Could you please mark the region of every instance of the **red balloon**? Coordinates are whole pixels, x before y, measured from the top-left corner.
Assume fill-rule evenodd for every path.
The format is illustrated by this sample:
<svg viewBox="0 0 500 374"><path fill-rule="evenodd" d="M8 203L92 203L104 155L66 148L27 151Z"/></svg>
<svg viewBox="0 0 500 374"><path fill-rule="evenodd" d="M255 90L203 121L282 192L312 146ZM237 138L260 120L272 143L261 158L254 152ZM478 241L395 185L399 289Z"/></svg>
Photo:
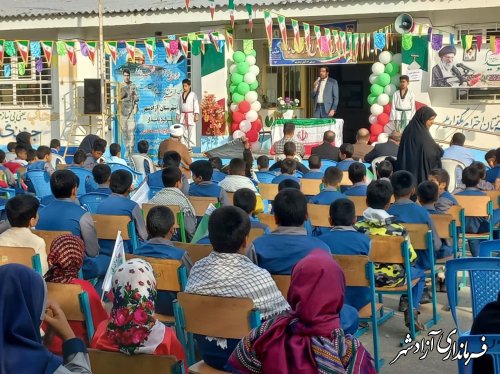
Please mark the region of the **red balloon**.
<svg viewBox="0 0 500 374"><path fill-rule="evenodd" d="M236 122L232 124L232 132L237 131L235 130L239 130L239 123L236 123Z"/></svg>
<svg viewBox="0 0 500 374"><path fill-rule="evenodd" d="M259 119L253 122L252 123L252 130L255 130L258 134L262 129L262 123Z"/></svg>
<svg viewBox="0 0 500 374"><path fill-rule="evenodd" d="M415 104L415 110L417 111L421 108L426 106L426 104L416 101Z"/></svg>
<svg viewBox="0 0 500 374"><path fill-rule="evenodd" d="M238 123L239 123L244 120L245 120L245 114L239 111L236 111L232 113L233 122Z"/></svg>
<svg viewBox="0 0 500 374"><path fill-rule="evenodd" d="M246 133L246 136L250 143L256 142L259 138L259 133L253 129L252 129Z"/></svg>
<svg viewBox="0 0 500 374"><path fill-rule="evenodd" d="M385 126L388 122L389 124L390 119L389 115L385 113L381 113L377 118L378 125L379 124Z"/></svg>
<svg viewBox="0 0 500 374"><path fill-rule="evenodd" d="M245 114L246 113L251 110L251 104L247 101L243 101L239 103L239 111Z"/></svg>
<svg viewBox="0 0 500 374"><path fill-rule="evenodd" d="M384 125L382 125L378 123L371 125L370 131L372 136L378 137L378 135L382 133L384 130Z"/></svg>
<svg viewBox="0 0 500 374"><path fill-rule="evenodd" d="M377 141L378 140L378 136L371 135L370 138L370 143L373 143Z"/></svg>
<svg viewBox="0 0 500 374"><path fill-rule="evenodd" d="M383 107L384 111L384 113L389 114L391 113L392 108L392 104L390 103L388 104L387 104Z"/></svg>

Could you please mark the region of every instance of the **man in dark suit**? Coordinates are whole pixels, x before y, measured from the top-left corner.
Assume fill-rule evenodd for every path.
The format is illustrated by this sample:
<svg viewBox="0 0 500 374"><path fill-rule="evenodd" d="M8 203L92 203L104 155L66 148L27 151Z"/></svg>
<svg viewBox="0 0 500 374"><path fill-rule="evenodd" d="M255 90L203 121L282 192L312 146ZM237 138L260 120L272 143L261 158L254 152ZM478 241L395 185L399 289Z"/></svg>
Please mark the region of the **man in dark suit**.
<svg viewBox="0 0 500 374"><path fill-rule="evenodd" d="M390 134L387 143L382 143L376 144L373 150L367 154L366 154L364 158L365 162L371 163L375 158L384 156L389 157L397 158L398 151L399 145L401 138L401 134L396 131Z"/></svg>
<svg viewBox="0 0 500 374"><path fill-rule="evenodd" d="M339 99L339 90L337 81L334 79L329 77L329 68L323 65L320 69L320 76L315 82L312 94L312 97L314 101L314 118L330 118L334 116L337 110Z"/></svg>
<svg viewBox="0 0 500 374"><path fill-rule="evenodd" d="M333 144L335 140L335 133L332 131L325 131L323 139L323 144L312 148L311 155L316 155L323 159L330 160L338 162L340 160L339 153L339 148L335 147Z"/></svg>

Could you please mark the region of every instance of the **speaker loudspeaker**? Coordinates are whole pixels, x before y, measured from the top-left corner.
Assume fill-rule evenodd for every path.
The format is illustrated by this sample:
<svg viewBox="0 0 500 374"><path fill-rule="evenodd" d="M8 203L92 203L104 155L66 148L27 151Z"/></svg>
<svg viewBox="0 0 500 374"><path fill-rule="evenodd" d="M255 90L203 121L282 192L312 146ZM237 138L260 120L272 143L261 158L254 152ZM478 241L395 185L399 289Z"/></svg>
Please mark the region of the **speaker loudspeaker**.
<svg viewBox="0 0 500 374"><path fill-rule="evenodd" d="M410 32L413 27L414 22L412 16L408 14L404 13L403 13L396 18L394 26L395 26L395 31L401 34L406 34Z"/></svg>
<svg viewBox="0 0 500 374"><path fill-rule="evenodd" d="M101 99L101 79L84 79L84 114L102 114Z"/></svg>

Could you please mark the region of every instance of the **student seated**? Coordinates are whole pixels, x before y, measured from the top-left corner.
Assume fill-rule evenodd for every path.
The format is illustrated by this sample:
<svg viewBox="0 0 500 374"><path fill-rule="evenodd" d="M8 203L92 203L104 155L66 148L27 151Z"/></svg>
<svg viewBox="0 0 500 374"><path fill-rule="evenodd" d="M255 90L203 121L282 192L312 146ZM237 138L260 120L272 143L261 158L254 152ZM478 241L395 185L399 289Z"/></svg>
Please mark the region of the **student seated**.
<svg viewBox="0 0 500 374"><path fill-rule="evenodd" d="M164 168L171 167L176 167L180 169L181 159L180 154L175 151L168 151L163 154L162 169L148 175L147 180L148 186L151 188L160 189L164 188L162 176L162 172ZM185 196L189 196L189 183L186 175L182 173L181 180L181 184L180 189Z"/></svg>
<svg viewBox="0 0 500 374"><path fill-rule="evenodd" d="M345 281L342 270L330 255L319 250L313 252L297 263L293 270L288 297L292 311L264 322L260 327L253 330L240 341L228 361L233 372L246 373L375 373L372 358L360 341L345 332L339 322L342 318L342 307L344 303Z"/></svg>
<svg viewBox="0 0 500 374"><path fill-rule="evenodd" d="M212 181L213 169L209 161L203 160L199 160L194 162L190 166L193 182L189 187L189 196L206 197L216 197L223 206L232 205L225 190Z"/></svg>
<svg viewBox="0 0 500 374"><path fill-rule="evenodd" d="M346 190L344 194L348 196L366 196L367 185L366 180L366 169L365 165L359 162L355 162L349 166L348 171L348 176L353 185Z"/></svg>
<svg viewBox="0 0 500 374"><path fill-rule="evenodd" d="M370 238L366 235L356 230L353 226L356 220L354 203L350 200L346 199L338 199L331 204L329 213L330 217L329 220L332 228L329 232L317 237L328 245L332 254L341 255L369 255L370 247ZM347 287L345 302L359 310L365 306L370 302L370 295L368 287Z"/></svg>
<svg viewBox="0 0 500 374"><path fill-rule="evenodd" d="M92 170L92 174L96 183L98 187L94 192L109 195L112 193L110 187L111 168L106 164L97 164Z"/></svg>
<svg viewBox="0 0 500 374"><path fill-rule="evenodd" d="M248 188L257 193L257 189L251 179L246 176L246 164L244 160L239 158L235 158L230 161L229 168L229 174L218 184L227 192L235 192L239 189L244 188Z"/></svg>
<svg viewBox="0 0 500 374"><path fill-rule="evenodd" d="M269 170L272 171L280 170L282 161L286 159L295 161L296 163L296 169L303 174L309 172L309 169L303 165L300 161L298 161L296 155L297 157L296 145L294 142L290 141L284 144L284 152L285 158L282 160L280 160L275 163L271 166Z"/></svg>
<svg viewBox="0 0 500 374"><path fill-rule="evenodd" d="M83 166L86 169L90 171L99 163L99 159L102 157L105 152L107 144L106 140L100 138L95 140L92 146L92 150L91 153L87 154Z"/></svg>
<svg viewBox="0 0 500 374"><path fill-rule="evenodd" d="M322 249L330 253L329 247L322 241L316 238L308 236L304 224L307 219L307 199L300 191L288 188L279 192L274 201L273 205L275 220L278 228L270 234L264 235L256 239L248 250L247 255L254 263L267 270L272 274L290 274L293 267L296 263L314 249Z"/></svg>
<svg viewBox="0 0 500 374"><path fill-rule="evenodd" d="M428 178L431 182L435 183L438 187L439 196L437 201L435 205L436 210L440 213L447 213L450 208L455 205L458 205L458 203L451 193L448 192L448 188L450 180L450 177L446 170L442 169L433 169L430 173Z"/></svg>
<svg viewBox="0 0 500 374"><path fill-rule="evenodd" d="M492 168L486 172L486 181L494 185L496 190L500 190L500 147L495 150L495 165L490 167Z"/></svg>
<svg viewBox="0 0 500 374"><path fill-rule="evenodd" d="M143 354L164 355L172 355L185 362L185 353L172 328L166 326L155 318L156 281L152 267L149 263L141 259L132 259L119 266L112 278L113 305L110 314L110 318L100 323L92 339L91 348L100 350L123 353L127 355ZM127 318L127 316L134 316L134 318ZM137 298L129 295L137 295Z"/></svg>
<svg viewBox="0 0 500 374"><path fill-rule="evenodd" d="M61 148L61 144L59 139L51 139L50 144L50 149L53 154L59 154L59 152Z"/></svg>
<svg viewBox="0 0 500 374"><path fill-rule="evenodd" d="M285 179L278 184L278 192L279 192L284 189L288 188L292 188L300 191L301 189L299 182L292 179Z"/></svg>
<svg viewBox="0 0 500 374"><path fill-rule="evenodd" d="M285 159L281 161L279 161L281 165L280 169L281 173L281 174L272 179L272 184L278 184L282 181L288 179L295 180L298 184L299 180L295 175L296 165L297 165L295 160L291 159Z"/></svg>
<svg viewBox="0 0 500 374"><path fill-rule="evenodd" d="M73 158L73 164L72 162L71 166L81 167L83 168L84 163L86 159L86 156L83 150L77 150L74 155Z"/></svg>
<svg viewBox="0 0 500 374"><path fill-rule="evenodd" d="M386 159L377 164L376 169L377 176L379 180L385 180L389 182L390 182L390 177L392 176L394 168L392 163L388 160Z"/></svg>
<svg viewBox="0 0 500 374"><path fill-rule="evenodd" d="M221 157L212 157L207 160L211 163L213 169L213 173L212 180L214 183L218 183L222 181L228 175L223 172L222 173L223 168L223 164L221 159L219 158Z"/></svg>
<svg viewBox="0 0 500 374"><path fill-rule="evenodd" d="M120 165L128 166L126 160L120 157L121 155L121 146L117 143L112 143L109 148L110 152L110 156L107 160L108 163L113 163L122 164Z"/></svg>
<svg viewBox="0 0 500 374"><path fill-rule="evenodd" d="M94 329L96 329L101 322L108 319L108 315L99 296L91 283L85 280L79 278L79 272L83 265L85 253L85 244L81 238L71 234L66 234L57 237L51 244L50 251L48 258L49 270L44 277L46 282L60 283L65 284L75 284L81 286L82 290L87 292ZM84 321L68 321L76 336L84 341L86 346L90 346L86 325ZM52 352L59 355L62 355L62 340L56 337L48 348Z"/></svg>
<svg viewBox="0 0 500 374"><path fill-rule="evenodd" d="M52 153L49 147L45 146L39 146L36 152L37 161L34 162L28 165L26 169L28 171L34 171L36 170L45 171L51 175L55 172L51 162L52 158Z"/></svg>
<svg viewBox="0 0 500 374"><path fill-rule="evenodd" d="M320 157L316 155L311 155L308 160L309 168L310 170L302 176L302 179L322 179L324 175L323 171L321 171L321 167L322 165Z"/></svg>
<svg viewBox="0 0 500 374"><path fill-rule="evenodd" d="M496 149L489 149L491 150L487 151L484 157L484 158L489 169L494 168L496 164L496 157L495 155Z"/></svg>
<svg viewBox="0 0 500 374"><path fill-rule="evenodd" d="M148 175L154 170L150 170L150 162L149 164L148 160L151 160L148 154L149 148L149 144L147 140L142 140L138 142L137 147L139 154L149 159L144 161L144 170L147 176Z"/></svg>
<svg viewBox="0 0 500 374"><path fill-rule="evenodd" d="M2 171L6 179L6 182L2 187L6 188L10 186L16 186L16 177L10 170L10 169L5 166L6 162L6 153L2 150L0 150L0 171Z"/></svg>
<svg viewBox="0 0 500 374"><path fill-rule="evenodd" d="M310 199L311 204L325 205L329 205L336 200L342 198L346 198L346 195L338 191L343 175L342 171L338 168L333 166L327 168L324 175L323 179L323 183L325 187L323 191L318 194Z"/></svg>
<svg viewBox="0 0 500 374"><path fill-rule="evenodd" d="M45 282L39 274L30 268L19 264L11 263L0 266L0 283L2 287L2 296L0 300L0 309L2 313L1 327L2 341L0 363L2 373L51 373L60 374L67 373L92 374L85 344L77 338L59 305L46 299L47 293ZM40 326L43 320L48 326L48 331L44 339L47 343L49 336L56 335L63 343L63 357L56 356L46 348L40 334Z"/></svg>
<svg viewBox="0 0 500 374"><path fill-rule="evenodd" d="M39 255L42 269L42 275L48 271L46 248L45 241L30 230L37 225L38 219L38 211L40 204L37 198L31 195L17 195L7 201L5 208L8 220L11 227L0 235L0 242L2 246L15 247L25 247L34 249L35 253Z"/></svg>
<svg viewBox="0 0 500 374"><path fill-rule="evenodd" d="M247 213L250 219L252 229L263 229L265 234L270 234L271 232L269 228L266 224L260 222L258 218L254 215L256 208L257 200L255 192L246 188L244 188L239 190L234 193L233 206L240 208Z"/></svg>
<svg viewBox="0 0 500 374"><path fill-rule="evenodd" d="M4 166L10 170L13 174L16 174L19 168L28 166L27 155L27 149L23 146L18 144L15 148L16 158L13 160L5 163Z"/></svg>
<svg viewBox="0 0 500 374"><path fill-rule="evenodd" d="M85 244L85 248L86 256L84 260L83 274L85 279L91 279L105 274L109 265L109 257L99 256L99 245L92 215L75 202L77 195L78 184L79 182L78 178L71 170L59 170L54 172L50 179L50 187L55 199L46 206L39 210L39 219L35 229L40 230L68 231L77 236L81 237Z"/></svg>
<svg viewBox="0 0 500 374"><path fill-rule="evenodd" d="M32 148L33 149L29 149L27 152L26 160L28 164L27 166L28 166L33 163L38 161L36 150Z"/></svg>
<svg viewBox="0 0 500 374"><path fill-rule="evenodd" d="M480 174L480 181L477 186L478 189L482 191L491 191L495 189L493 184L488 182L485 180L486 176L486 166L483 162L474 161L468 166L473 167L478 169ZM465 186L461 181L461 178L459 183L457 183L457 188L452 192L455 194L464 191L466 187Z"/></svg>
<svg viewBox="0 0 500 374"><path fill-rule="evenodd" d="M147 233L142 211L138 204L129 198L133 180L132 174L128 171L124 170L116 170L111 174L109 186L112 192L108 197L102 200L97 208L96 214L122 216L126 216L134 221L136 233L138 240L143 242L147 240ZM105 255L111 256L116 241L100 239L99 242L101 249L101 253ZM132 245L131 241L125 241L125 251L132 254Z"/></svg>
<svg viewBox="0 0 500 374"><path fill-rule="evenodd" d="M409 241L409 237L407 232L401 224L395 222L395 217L390 214L387 210L390 206L390 202L393 191L391 184L385 181L377 181L370 182L370 184L367 189L367 203L368 207L363 214L363 219L357 222L354 226L357 230L368 235L391 236L402 236ZM397 264L375 263L375 281L377 287L399 287L405 285L406 275L406 271L411 271L412 279L419 279L418 283L412 288L412 292L414 308L413 313L415 320L415 329L418 331L425 330L425 326L418 320L419 309L425 285L425 272L419 267L414 266L417 259L417 255L410 242L409 244L410 261L412 266L411 269L405 269L403 265ZM408 306L404 312L405 324L409 328L410 319Z"/></svg>
<svg viewBox="0 0 500 374"><path fill-rule="evenodd" d="M342 171L347 171L350 165L356 161L352 158L354 153L354 148L352 144L348 143L344 143L340 146L340 150L339 152L341 161L337 163L337 167Z"/></svg>
<svg viewBox="0 0 500 374"><path fill-rule="evenodd" d="M269 172L269 157L265 155L262 155L257 158L257 163L258 171L261 172Z"/></svg>
<svg viewBox="0 0 500 374"><path fill-rule="evenodd" d="M168 207L164 206L156 206L151 209L147 215L146 224L149 240L140 246L135 250L134 255L164 259L180 260L188 273L193 265L188 253L185 250L175 247L171 240L175 231L174 225L175 221L174 215ZM159 291L156 304L156 311L161 314L168 315L173 315L172 301L176 299L176 292Z"/></svg>
<svg viewBox="0 0 500 374"><path fill-rule="evenodd" d="M182 183L182 173L178 167L169 166L162 170L162 180L164 188L157 193L148 203L150 204L174 206L179 206L181 211L184 215L184 219L186 235L189 240L192 238L196 230L196 213L194 208L185 194L180 190Z"/></svg>
<svg viewBox="0 0 500 374"><path fill-rule="evenodd" d="M257 163L258 171L254 173L257 179L260 183L269 183L269 181L273 179L277 174L277 172L269 170L269 160L268 156L264 155L262 155L257 158Z"/></svg>
<svg viewBox="0 0 500 374"><path fill-rule="evenodd" d="M214 210L209 219L208 228L210 241L214 250L206 257L195 263L190 273L186 287L185 292L203 295L229 297L246 297L252 299L255 307L260 311L262 319L266 320L290 309L289 305L282 295L268 271L252 263L244 254L245 249L247 248L251 224L247 214L238 207L229 206ZM224 370L228 358L240 340L234 339L225 340L223 344L217 343L214 338L195 335L202 358L209 365L219 370Z"/></svg>
<svg viewBox="0 0 500 374"><path fill-rule="evenodd" d="M439 191L438 187L435 182L428 181L424 181L418 185L417 192L417 198L419 203L423 208L427 210L429 214L440 214L436 209L435 205L439 197Z"/></svg>
<svg viewBox="0 0 500 374"><path fill-rule="evenodd" d="M15 149L17 145L17 143L15 142L9 142L7 145L6 162L9 162L15 160L16 156Z"/></svg>

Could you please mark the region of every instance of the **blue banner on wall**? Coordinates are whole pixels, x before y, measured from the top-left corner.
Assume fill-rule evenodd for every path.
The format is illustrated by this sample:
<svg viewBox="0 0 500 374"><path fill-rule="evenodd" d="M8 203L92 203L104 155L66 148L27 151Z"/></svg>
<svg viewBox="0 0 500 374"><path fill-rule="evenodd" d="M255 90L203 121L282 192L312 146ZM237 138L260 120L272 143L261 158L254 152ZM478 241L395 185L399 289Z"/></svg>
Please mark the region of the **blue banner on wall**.
<svg viewBox="0 0 500 374"><path fill-rule="evenodd" d="M131 59L124 43L118 46L118 54L116 64L112 64L112 79L121 83L124 88L124 78L123 73L125 69L129 69L131 81L135 86L137 100L137 109L128 116L121 111L127 106L125 99L119 106L116 118L114 137L116 141L122 145L122 153L127 149L125 142L125 126L135 128L133 139L133 151L137 153L137 143L141 140L147 140L149 144L149 154L155 161L157 157L159 144L168 137L167 133L170 126L176 122L176 111L180 95L182 91L182 81L187 75L187 62L180 49L175 56L167 55L163 43L159 42L156 46L153 62L149 61L144 44L136 44L134 60ZM118 93L119 99L124 94Z"/></svg>

